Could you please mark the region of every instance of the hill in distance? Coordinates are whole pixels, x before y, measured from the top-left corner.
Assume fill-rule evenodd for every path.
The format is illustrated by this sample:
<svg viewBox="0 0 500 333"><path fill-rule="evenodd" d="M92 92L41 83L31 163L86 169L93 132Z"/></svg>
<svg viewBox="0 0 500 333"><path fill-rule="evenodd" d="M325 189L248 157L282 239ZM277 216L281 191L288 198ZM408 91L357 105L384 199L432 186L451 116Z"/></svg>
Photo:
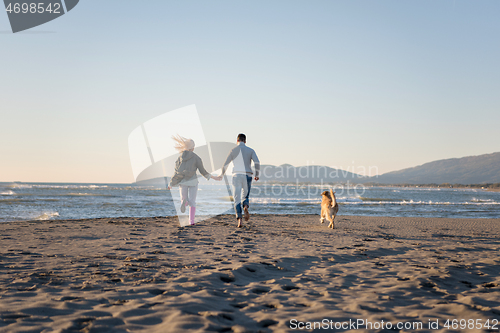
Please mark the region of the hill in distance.
<svg viewBox="0 0 500 333"><path fill-rule="evenodd" d="M344 170L331 168L326 166L320 166L312 165L295 167L289 164L284 164L279 166L267 165L261 165L260 178L262 181L286 183L336 183L340 182L340 183L349 181L353 183L364 181L369 178L364 176Z"/></svg>
<svg viewBox="0 0 500 333"><path fill-rule="evenodd" d="M386 173L376 177L372 177L368 179L369 182L385 184L441 184L445 183L452 184L475 184L500 183L500 151L496 153L464 157L439 160L431 162L418 166L397 171Z"/></svg>
<svg viewBox="0 0 500 333"><path fill-rule="evenodd" d="M347 171L324 166L311 166L313 165L295 167L289 164L284 164L279 166L269 165L261 165L260 176L259 182L280 183L311 183L315 184L328 183L344 183L348 181L352 183L359 183L368 179L368 177ZM165 179L162 177L156 177L154 178L145 180L137 181L136 185L147 186L153 185L160 186L165 186ZM203 177L199 177L200 184L208 182Z"/></svg>
<svg viewBox="0 0 500 333"><path fill-rule="evenodd" d="M279 166L267 165L261 165L260 177L262 182L295 183L312 183L316 184L325 183L367 183L390 184L411 184L415 185L424 184L491 184L500 183L500 152L496 153L434 161L419 166L391 172L374 177L367 177L347 171L324 166L303 166L295 167L289 164L284 164ZM137 182L138 185L165 185L165 179L161 177ZM200 177L200 182L205 182L204 178Z"/></svg>

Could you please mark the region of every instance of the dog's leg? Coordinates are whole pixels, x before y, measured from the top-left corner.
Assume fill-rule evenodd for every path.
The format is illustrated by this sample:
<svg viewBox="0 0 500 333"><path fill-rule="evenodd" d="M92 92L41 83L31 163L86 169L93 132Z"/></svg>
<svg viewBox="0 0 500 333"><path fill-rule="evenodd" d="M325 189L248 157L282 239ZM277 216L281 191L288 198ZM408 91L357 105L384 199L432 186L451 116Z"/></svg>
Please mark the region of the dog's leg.
<svg viewBox="0 0 500 333"><path fill-rule="evenodd" d="M334 208L332 216L332 230L334 227L334 221L339 211L339 207L337 203L336 206Z"/></svg>
<svg viewBox="0 0 500 333"><path fill-rule="evenodd" d="M323 209L321 210L320 219L320 223L322 223L323 225L324 221L324 217L325 215Z"/></svg>
<svg viewBox="0 0 500 333"><path fill-rule="evenodd" d="M330 226L333 230L334 228L334 220L336 215L333 215L332 218L331 223L330 221L329 228Z"/></svg>
<svg viewBox="0 0 500 333"><path fill-rule="evenodd" d="M333 220L331 214L330 216L330 212L328 212L327 218L330 223L329 222L328 228L332 228L333 230Z"/></svg>

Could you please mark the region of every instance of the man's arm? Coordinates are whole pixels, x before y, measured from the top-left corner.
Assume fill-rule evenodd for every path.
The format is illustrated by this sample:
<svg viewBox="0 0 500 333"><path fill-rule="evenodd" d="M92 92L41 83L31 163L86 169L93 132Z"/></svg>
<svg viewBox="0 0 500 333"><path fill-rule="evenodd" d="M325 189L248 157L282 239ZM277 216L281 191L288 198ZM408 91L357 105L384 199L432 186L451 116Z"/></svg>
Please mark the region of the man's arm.
<svg viewBox="0 0 500 333"><path fill-rule="evenodd" d="M221 173L218 177L218 178L222 178L226 171L229 164L230 163L234 160L234 153L233 155L234 149L232 149L229 153L227 157L225 162L223 164L222 168Z"/></svg>
<svg viewBox="0 0 500 333"><path fill-rule="evenodd" d="M252 159L254 163L255 169L255 180L257 181L259 179L260 173L260 162L254 150L252 154Z"/></svg>

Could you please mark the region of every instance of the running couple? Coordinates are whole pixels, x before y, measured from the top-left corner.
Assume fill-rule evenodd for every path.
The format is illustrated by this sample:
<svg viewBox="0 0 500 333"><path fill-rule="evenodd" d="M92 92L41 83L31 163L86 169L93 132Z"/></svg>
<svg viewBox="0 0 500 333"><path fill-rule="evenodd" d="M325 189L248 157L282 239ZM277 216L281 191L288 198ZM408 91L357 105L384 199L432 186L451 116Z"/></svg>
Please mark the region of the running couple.
<svg viewBox="0 0 500 333"><path fill-rule="evenodd" d="M208 180L210 179L221 180L225 173L229 164L233 162L233 175L232 179L233 189L234 207L238 224L238 228L242 228L242 216L244 211L244 220L249 221L249 197L253 173L250 162L254 161L255 171L255 181L259 181L260 162L254 150L246 146L246 138L245 134L239 134L237 138L237 146L231 150L227 158L222 167L220 176L215 177L207 172L200 157L193 152L195 145L193 140L184 138L180 136L172 137L176 143L175 147L181 154L176 162L175 172L168 187L168 189L179 185L181 200L181 212L185 212L187 206L189 206L189 220L191 225L194 225L194 221L196 209L196 196L198 188L197 169Z"/></svg>

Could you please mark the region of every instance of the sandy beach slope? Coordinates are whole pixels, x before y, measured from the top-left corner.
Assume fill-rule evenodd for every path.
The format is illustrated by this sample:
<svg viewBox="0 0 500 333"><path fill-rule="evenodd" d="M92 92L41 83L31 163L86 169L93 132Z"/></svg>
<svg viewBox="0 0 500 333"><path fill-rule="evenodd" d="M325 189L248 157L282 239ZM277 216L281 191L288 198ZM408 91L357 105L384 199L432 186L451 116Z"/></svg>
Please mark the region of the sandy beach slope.
<svg viewBox="0 0 500 333"><path fill-rule="evenodd" d="M440 219L339 216L335 230L329 230L326 223L321 226L318 215L256 215L241 229L236 229L234 217L225 215L209 219L194 226L181 228L175 218L124 218L0 223L0 332L297 332L299 325L325 320L340 323L360 319L374 323L423 322L422 330L406 329L392 330L402 332L455 332L463 330L442 327L447 320L474 320L474 324L500 320L500 219ZM428 330L428 320L439 321L439 330ZM367 330L361 326L356 332L383 330L375 329ZM467 331L488 331L483 329L468 327ZM352 326L336 331L354 331ZM499 325L489 331L500 332Z"/></svg>

